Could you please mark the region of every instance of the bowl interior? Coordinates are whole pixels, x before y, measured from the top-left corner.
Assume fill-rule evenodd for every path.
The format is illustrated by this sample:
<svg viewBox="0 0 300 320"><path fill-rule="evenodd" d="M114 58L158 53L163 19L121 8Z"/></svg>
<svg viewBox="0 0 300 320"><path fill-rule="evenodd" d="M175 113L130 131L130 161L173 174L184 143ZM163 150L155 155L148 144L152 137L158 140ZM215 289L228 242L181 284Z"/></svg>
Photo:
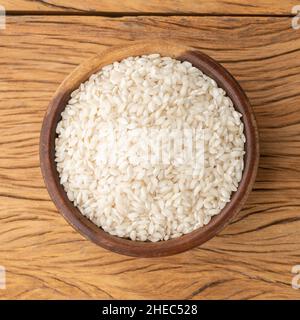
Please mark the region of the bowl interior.
<svg viewBox="0 0 300 320"><path fill-rule="evenodd" d="M105 50L87 61L74 70L59 87L50 103L45 116L41 132L40 143L40 159L42 172L48 192L56 206L70 224L83 235L97 244L105 248L115 252L132 256L153 257L170 255L184 251L201 244L208 240L221 230L241 209L253 185L257 171L259 154L258 147L258 133L253 113L247 97L235 79L219 64L214 60L201 52L192 48L169 43L152 42L144 43L139 42L129 45L116 47ZM60 182L54 159L55 147L56 127L61 118L61 113L64 109L70 97L71 92L78 88L80 84L88 79L90 75L99 71L102 67L115 61L119 61L127 57L155 53L157 53L191 63L217 82L218 86L224 89L233 102L236 110L243 114L244 131L246 138L243 175L237 191L232 194L231 200L218 215L214 216L208 225L175 239L154 243L133 241L113 236L104 231L82 215L76 207L69 200Z"/></svg>

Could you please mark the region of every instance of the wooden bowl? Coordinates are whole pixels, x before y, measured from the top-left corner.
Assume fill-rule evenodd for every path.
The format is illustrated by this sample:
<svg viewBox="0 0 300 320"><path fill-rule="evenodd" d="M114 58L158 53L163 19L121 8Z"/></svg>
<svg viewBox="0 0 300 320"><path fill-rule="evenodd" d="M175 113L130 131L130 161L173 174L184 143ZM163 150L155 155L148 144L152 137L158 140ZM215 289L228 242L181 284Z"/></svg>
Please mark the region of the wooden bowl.
<svg viewBox="0 0 300 320"><path fill-rule="evenodd" d="M121 254L143 257L155 257L171 255L182 252L202 244L218 233L241 209L252 188L256 175L259 157L258 133L253 113L247 97L239 85L229 72L214 60L201 52L190 47L164 42L154 42L136 42L132 44L110 48L93 57L78 67L65 79L56 92L46 112L42 127L40 139L40 159L42 173L49 193L57 208L69 223L84 236L102 247ZM127 57L159 52L163 56L169 56L181 60L185 60L190 62L216 81L227 93L233 102L236 108L243 116L244 129L246 137L245 153L244 160L245 164L242 178L237 191L232 194L231 200L218 215L214 216L208 225L175 239L153 243L133 241L113 236L98 227L83 215L79 211L67 197L66 193L60 183L55 161L54 161L56 129L57 124L61 117L61 113L70 97L70 93L76 89L94 73L98 71L104 66Z"/></svg>

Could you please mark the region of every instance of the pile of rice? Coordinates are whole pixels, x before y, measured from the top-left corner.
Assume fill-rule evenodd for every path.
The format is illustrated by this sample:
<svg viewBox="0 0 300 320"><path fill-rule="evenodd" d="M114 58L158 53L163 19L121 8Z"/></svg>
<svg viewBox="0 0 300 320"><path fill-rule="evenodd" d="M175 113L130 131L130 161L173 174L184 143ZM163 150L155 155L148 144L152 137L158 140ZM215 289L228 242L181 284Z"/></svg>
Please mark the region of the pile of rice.
<svg viewBox="0 0 300 320"><path fill-rule="evenodd" d="M104 67L73 92L57 126L56 151L56 161L61 183L69 198L84 216L110 234L134 240L155 242L175 238L208 224L212 217L218 214L230 200L232 192L236 191L242 176L245 138L240 114L234 108L232 102L224 90L218 87L216 82L186 61L182 62L168 57L161 57L158 53L137 57L131 57ZM200 132L203 149L196 153L194 161L184 161L176 153L171 161L139 161L139 148L147 145L146 141L150 132L169 132L170 136L175 132L175 141L185 129ZM109 139L112 131L117 143L113 145ZM112 150L117 147L118 151L111 162ZM162 143L160 151L165 148Z"/></svg>

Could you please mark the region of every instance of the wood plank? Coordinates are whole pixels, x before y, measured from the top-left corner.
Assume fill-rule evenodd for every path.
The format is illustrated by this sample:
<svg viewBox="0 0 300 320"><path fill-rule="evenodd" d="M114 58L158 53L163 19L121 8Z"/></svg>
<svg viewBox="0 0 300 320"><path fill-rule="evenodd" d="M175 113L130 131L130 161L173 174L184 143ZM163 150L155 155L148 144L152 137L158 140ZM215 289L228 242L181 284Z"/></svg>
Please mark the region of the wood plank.
<svg viewBox="0 0 300 320"><path fill-rule="evenodd" d="M122 18L38 16L8 17L6 30L0 30L0 62L3 67L0 77L0 264L7 268L7 290L0 290L0 298L154 298L229 299L236 298L253 299L266 298L299 299L299 292L291 288L291 267L300 263L299 213L300 205L300 31L291 29L289 18L248 17L126 17ZM253 106L259 126L261 146L261 161L255 188L241 213L221 234L202 246L182 254L171 257L148 259L139 259L121 256L102 249L86 240L71 228L55 209L44 186L39 168L38 147L41 122L49 100L59 84L80 62L106 47L149 38L169 39L195 46L223 63L240 82L247 93Z"/></svg>
<svg viewBox="0 0 300 320"><path fill-rule="evenodd" d="M161 13L176 14L180 13L191 14L211 14L234 15L242 14L249 15L289 15L293 6L300 3L296 0L287 0L283 1L267 0L260 0L256 1L246 0L232 0L228 1L224 0L164 0L166 1L154 0L147 1L139 0L113 1L109 0L89 0L85 1L75 0L71 1L63 0L53 0L49 1L39 0L35 1L25 0L4 0L0 3L5 7L7 11L20 12L37 12L41 13L54 12L73 12L84 13L88 12L93 14L100 13L120 13L125 14L134 13L138 14Z"/></svg>

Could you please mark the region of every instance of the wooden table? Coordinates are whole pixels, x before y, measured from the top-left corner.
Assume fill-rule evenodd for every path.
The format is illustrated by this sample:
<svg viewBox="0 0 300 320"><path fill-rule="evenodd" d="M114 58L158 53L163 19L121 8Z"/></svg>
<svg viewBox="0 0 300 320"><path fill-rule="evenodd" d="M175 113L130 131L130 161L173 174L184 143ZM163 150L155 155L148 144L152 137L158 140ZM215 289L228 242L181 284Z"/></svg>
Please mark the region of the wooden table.
<svg viewBox="0 0 300 320"><path fill-rule="evenodd" d="M173 1L143 0L118 1L102 0L74 1L58 0L46 1L2 0L1 4L7 9L6 30L0 30L0 206L0 264L6 268L6 290L0 290L0 298L34 299L93 298L104 299L118 298L259 299L299 299L300 291L291 287L292 267L300 262L300 31L291 27L292 7L300 2L267 0L254 1L222 0ZM248 95L256 115L260 134L261 154L259 171L254 189L242 212L224 231L204 245L188 252L170 257L151 259L138 259L115 254L98 247L73 230L57 211L45 188L40 171L38 149L41 122L49 100L60 83L79 63L106 47L147 38L173 39L187 43L205 52L223 64L238 79Z"/></svg>

